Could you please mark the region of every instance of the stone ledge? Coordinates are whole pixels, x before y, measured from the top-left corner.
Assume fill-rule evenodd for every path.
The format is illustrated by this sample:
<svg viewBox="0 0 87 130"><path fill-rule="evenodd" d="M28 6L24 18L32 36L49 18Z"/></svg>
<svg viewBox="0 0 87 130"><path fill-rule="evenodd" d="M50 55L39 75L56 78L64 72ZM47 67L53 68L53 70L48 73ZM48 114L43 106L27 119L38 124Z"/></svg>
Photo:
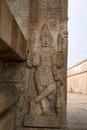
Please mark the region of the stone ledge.
<svg viewBox="0 0 87 130"><path fill-rule="evenodd" d="M12 14L8 6L8 5L5 0L1 0L0 3L0 59L11 60L25 60L26 58L26 47L27 43L26 39L25 39L23 34L17 23Z"/></svg>
<svg viewBox="0 0 87 130"><path fill-rule="evenodd" d="M31 112L30 114L25 116L25 120L24 125L26 127L33 127L33 125L36 129L37 127L42 128L49 128L47 129L51 128L55 129L56 127L56 129L60 128L61 124L60 121L59 121L57 116L43 116L33 115Z"/></svg>

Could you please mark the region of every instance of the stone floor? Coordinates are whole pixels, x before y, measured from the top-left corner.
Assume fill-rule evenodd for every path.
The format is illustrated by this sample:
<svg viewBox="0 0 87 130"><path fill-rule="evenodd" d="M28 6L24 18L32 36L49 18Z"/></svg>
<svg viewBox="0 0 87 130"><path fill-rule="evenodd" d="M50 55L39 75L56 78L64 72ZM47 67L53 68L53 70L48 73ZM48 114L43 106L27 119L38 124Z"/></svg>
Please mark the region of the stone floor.
<svg viewBox="0 0 87 130"><path fill-rule="evenodd" d="M82 129L80 130L85 129L87 129L87 95L77 94L72 93L68 93L68 97L66 98L68 98L67 103L67 120L68 128L77 129Z"/></svg>

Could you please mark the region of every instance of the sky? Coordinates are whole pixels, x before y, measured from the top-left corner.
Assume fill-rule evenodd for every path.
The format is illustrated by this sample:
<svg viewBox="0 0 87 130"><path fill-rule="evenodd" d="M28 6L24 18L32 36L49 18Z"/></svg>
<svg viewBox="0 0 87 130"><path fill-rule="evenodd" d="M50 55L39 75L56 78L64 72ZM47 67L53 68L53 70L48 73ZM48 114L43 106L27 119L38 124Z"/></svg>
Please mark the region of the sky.
<svg viewBox="0 0 87 130"><path fill-rule="evenodd" d="M87 58L87 0L69 0L68 11L68 18L69 16L68 25L68 30L69 34L68 43L68 67L70 67Z"/></svg>

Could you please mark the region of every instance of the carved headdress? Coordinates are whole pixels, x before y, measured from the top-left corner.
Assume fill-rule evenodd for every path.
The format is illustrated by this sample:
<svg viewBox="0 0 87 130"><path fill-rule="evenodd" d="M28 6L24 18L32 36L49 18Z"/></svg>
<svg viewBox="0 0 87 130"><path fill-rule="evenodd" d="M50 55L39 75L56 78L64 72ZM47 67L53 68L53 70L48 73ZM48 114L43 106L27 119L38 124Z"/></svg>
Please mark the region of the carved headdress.
<svg viewBox="0 0 87 130"><path fill-rule="evenodd" d="M44 39L42 38L44 37L48 38L51 43L51 41L52 37L48 28L46 24L45 23L42 27L40 36L40 40Z"/></svg>

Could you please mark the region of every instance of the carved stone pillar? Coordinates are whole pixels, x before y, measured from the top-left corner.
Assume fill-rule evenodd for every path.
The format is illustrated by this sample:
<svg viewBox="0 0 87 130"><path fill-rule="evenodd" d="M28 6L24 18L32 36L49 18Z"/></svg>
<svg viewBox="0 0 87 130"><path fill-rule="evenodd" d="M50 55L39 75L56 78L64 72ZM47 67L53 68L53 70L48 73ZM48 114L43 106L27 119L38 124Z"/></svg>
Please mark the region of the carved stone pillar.
<svg viewBox="0 0 87 130"><path fill-rule="evenodd" d="M58 129L59 128L65 128L66 126L66 99L67 89L66 85L67 71L67 8L68 4L67 0L29 0L29 6L30 4L29 11L29 52L27 60L28 71L29 75L28 84L27 88L28 88L27 94L29 98L29 108L28 106L29 111L25 116L24 122L24 126L28 128L50 128L48 129L54 128Z"/></svg>

